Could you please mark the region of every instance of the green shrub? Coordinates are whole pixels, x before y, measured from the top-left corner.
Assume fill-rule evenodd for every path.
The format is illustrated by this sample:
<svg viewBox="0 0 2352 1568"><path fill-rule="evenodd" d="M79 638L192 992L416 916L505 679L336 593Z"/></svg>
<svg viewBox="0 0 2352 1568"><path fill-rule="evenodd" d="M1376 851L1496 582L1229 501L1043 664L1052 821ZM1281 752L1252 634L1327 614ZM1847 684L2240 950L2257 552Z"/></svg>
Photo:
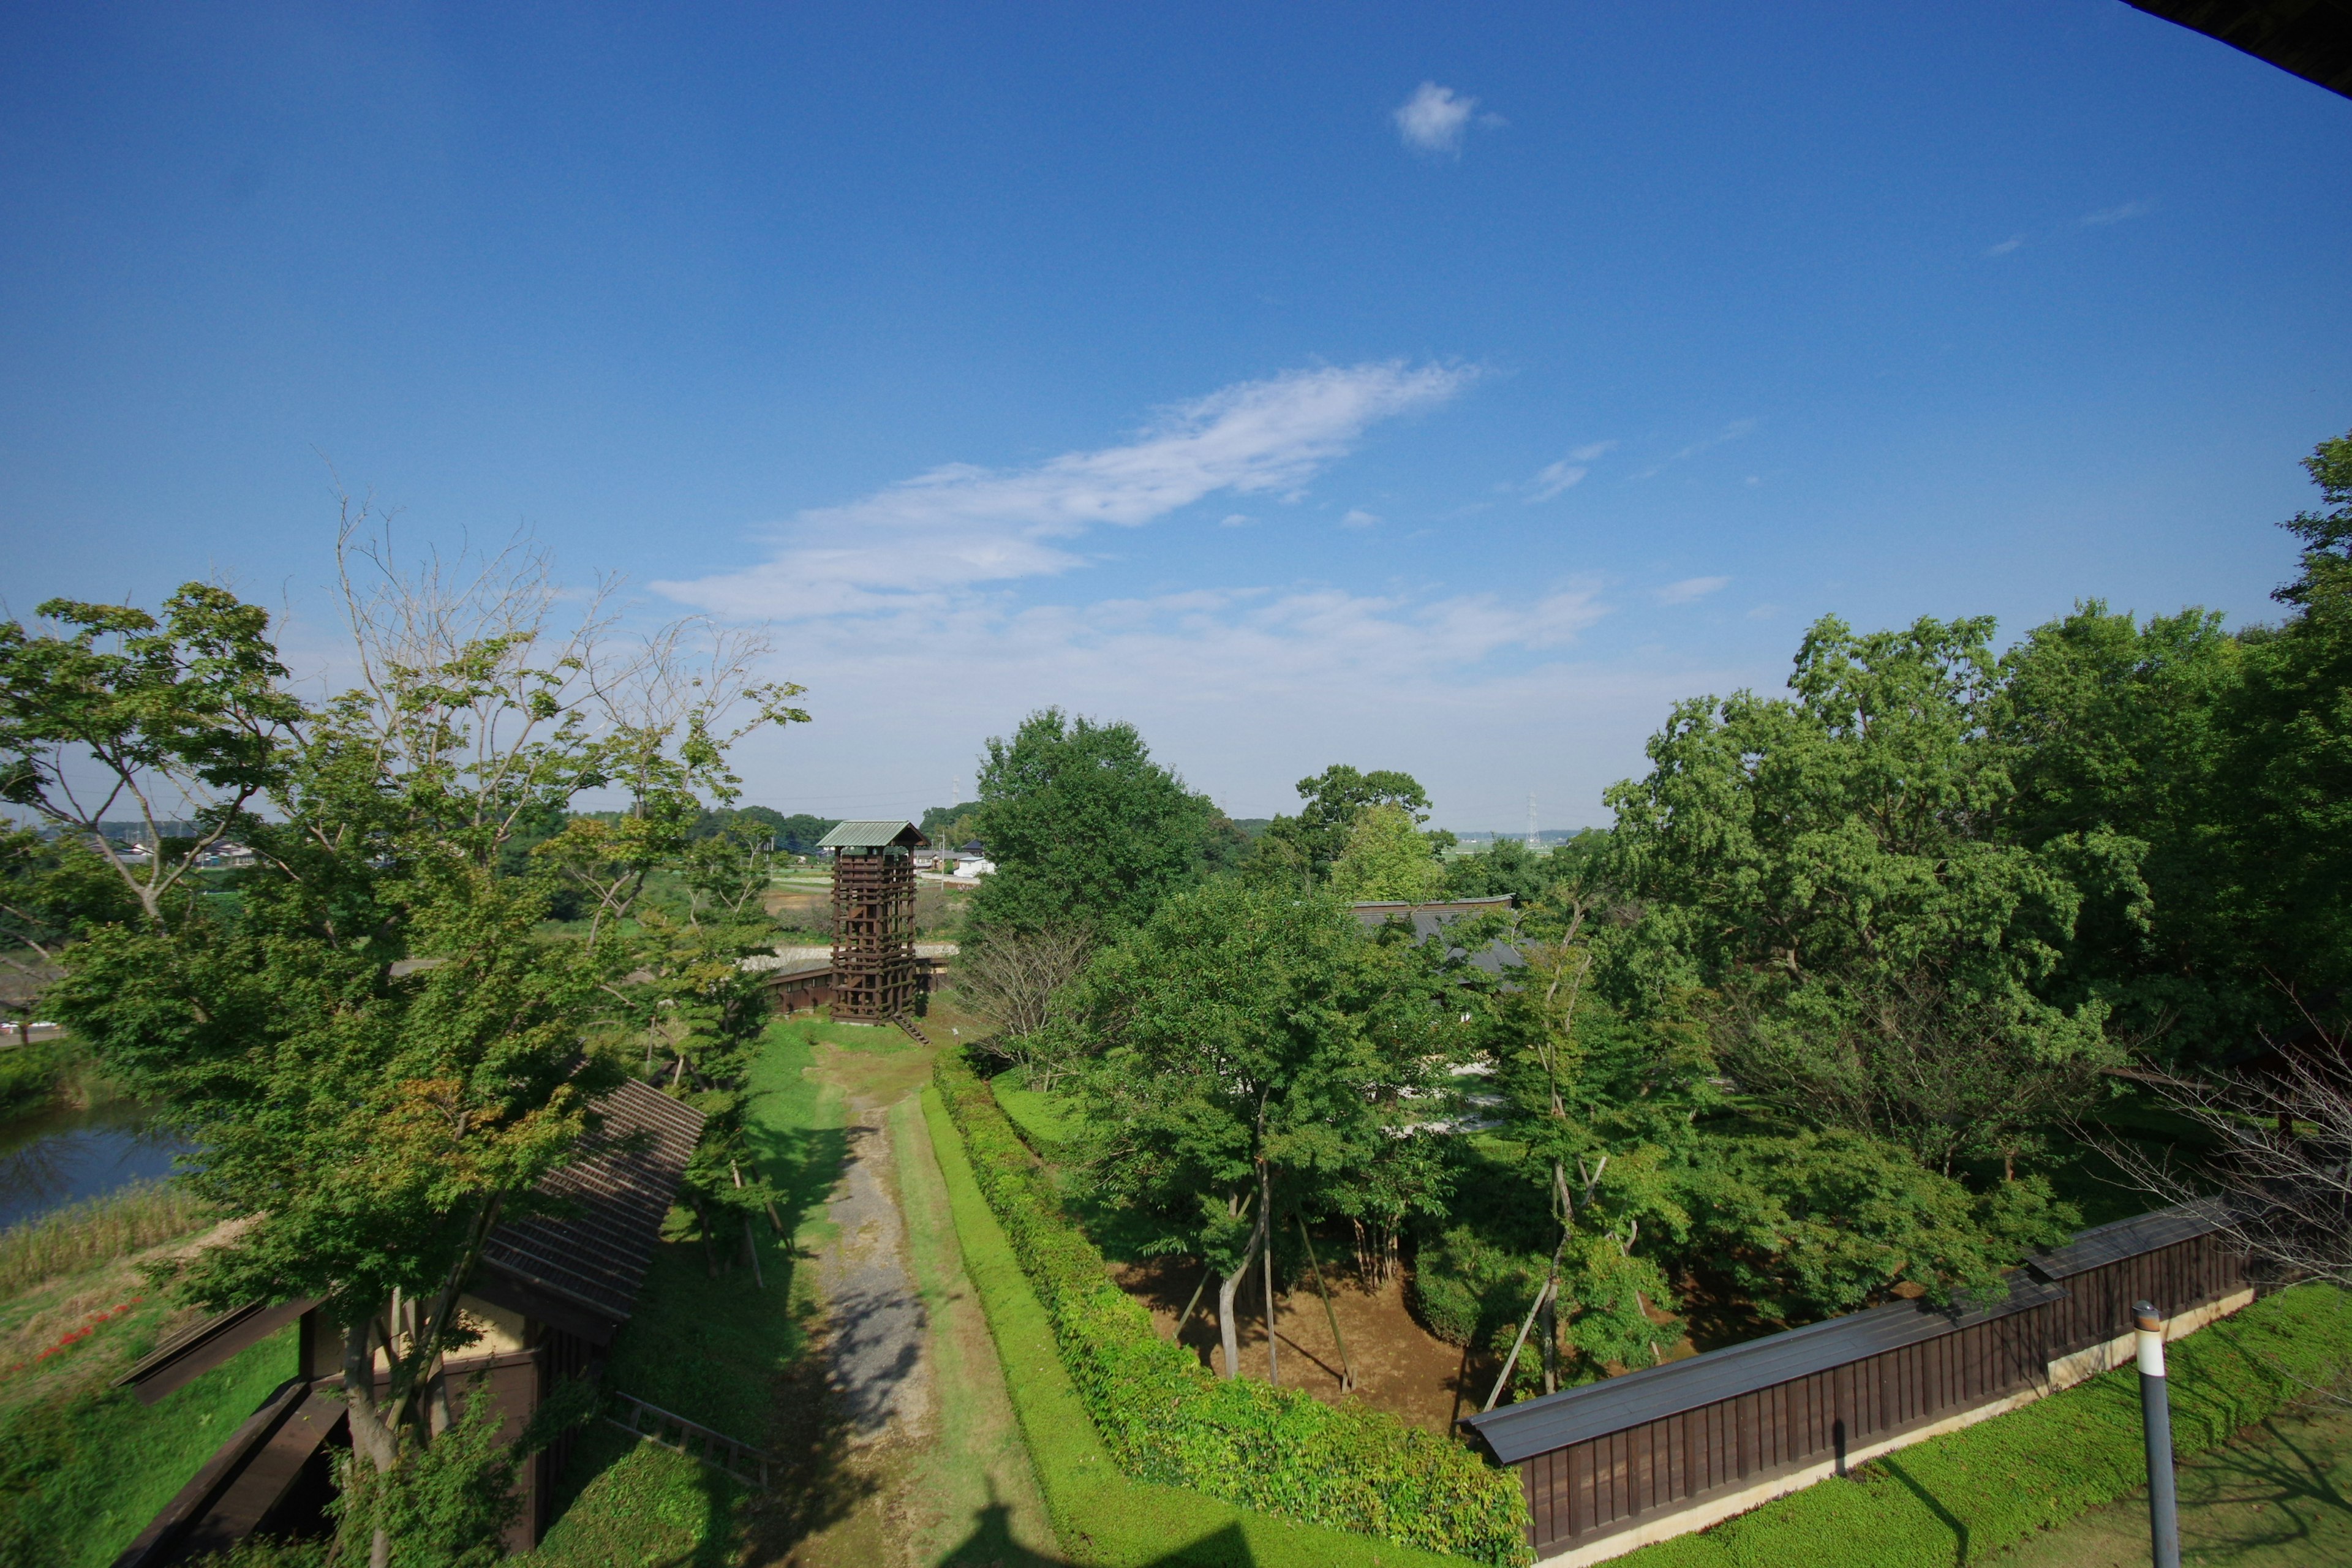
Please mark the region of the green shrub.
<svg viewBox="0 0 2352 1568"><path fill-rule="evenodd" d="M1547 1258L1512 1254L1465 1225L1423 1244L1416 1256L1412 1279L1415 1304L1426 1326L1436 1336L1455 1345L1486 1344L1499 1331L1508 1335L1533 1300L1547 1269Z"/></svg>
<svg viewBox="0 0 2352 1568"><path fill-rule="evenodd" d="M1197 1489L1244 1506L1492 1563L1529 1563L1521 1490L1515 1476L1489 1466L1463 1447L1361 1406L1331 1407L1297 1392L1210 1375L1188 1352L1158 1337L1145 1310L1110 1282L1101 1253L1066 1218L1039 1164L999 1107L990 1087L954 1052L941 1057L934 1075L945 1106L965 1142L977 1182L1047 1311L1063 1361L1115 1462L1136 1479Z"/></svg>
<svg viewBox="0 0 2352 1568"><path fill-rule="evenodd" d="M0 1046L0 1117L15 1117L43 1110L60 1099L68 1072L78 1064L79 1051L69 1039L55 1038L28 1044Z"/></svg>

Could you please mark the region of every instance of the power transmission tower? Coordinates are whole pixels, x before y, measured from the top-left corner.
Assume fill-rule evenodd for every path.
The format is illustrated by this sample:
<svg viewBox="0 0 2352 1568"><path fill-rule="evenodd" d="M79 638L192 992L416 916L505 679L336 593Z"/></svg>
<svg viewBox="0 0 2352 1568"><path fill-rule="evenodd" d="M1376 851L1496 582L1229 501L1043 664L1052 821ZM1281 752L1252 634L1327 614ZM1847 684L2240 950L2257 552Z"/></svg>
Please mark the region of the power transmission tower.
<svg viewBox="0 0 2352 1568"><path fill-rule="evenodd" d="M1541 848L1538 823L1537 796L1531 792L1528 798L1528 832L1525 846L1531 851L1538 851Z"/></svg>

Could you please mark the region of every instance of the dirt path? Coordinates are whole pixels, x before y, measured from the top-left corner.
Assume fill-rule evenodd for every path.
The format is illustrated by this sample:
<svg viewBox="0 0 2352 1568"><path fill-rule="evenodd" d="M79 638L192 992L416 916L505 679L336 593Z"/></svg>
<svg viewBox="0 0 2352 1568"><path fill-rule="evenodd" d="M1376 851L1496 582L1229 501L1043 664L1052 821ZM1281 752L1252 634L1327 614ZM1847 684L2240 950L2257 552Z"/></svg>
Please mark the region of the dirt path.
<svg viewBox="0 0 2352 1568"><path fill-rule="evenodd" d="M843 1091L850 1137L846 1167L826 1211L833 1235L814 1263L824 1310L830 1391L850 1435L850 1465L865 1484L865 1498L846 1518L797 1545L787 1561L803 1568L939 1568L1048 1564L1059 1560L1003 1386L999 1359L962 1266L941 1176L920 1113L919 1098L934 1054L894 1031L877 1030L850 1048L825 1046L810 1071Z"/></svg>

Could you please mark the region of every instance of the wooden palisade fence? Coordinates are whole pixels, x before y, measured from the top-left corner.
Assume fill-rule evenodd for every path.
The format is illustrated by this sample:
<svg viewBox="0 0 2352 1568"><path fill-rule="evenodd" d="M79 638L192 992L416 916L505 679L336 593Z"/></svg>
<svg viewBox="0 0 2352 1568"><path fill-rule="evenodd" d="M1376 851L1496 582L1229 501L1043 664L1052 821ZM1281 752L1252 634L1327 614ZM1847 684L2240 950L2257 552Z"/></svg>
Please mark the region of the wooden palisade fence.
<svg viewBox="0 0 2352 1568"><path fill-rule="evenodd" d="M2011 1274L2006 1299L1945 1312L1903 1301L1470 1416L1462 1423L1521 1479L1536 1553L1570 1568L1708 1525L1896 1447L2011 1408L2131 1359L2133 1300L2152 1300L2182 1334L2253 1300L2253 1277L2218 1203L2196 1203L2089 1230Z"/></svg>

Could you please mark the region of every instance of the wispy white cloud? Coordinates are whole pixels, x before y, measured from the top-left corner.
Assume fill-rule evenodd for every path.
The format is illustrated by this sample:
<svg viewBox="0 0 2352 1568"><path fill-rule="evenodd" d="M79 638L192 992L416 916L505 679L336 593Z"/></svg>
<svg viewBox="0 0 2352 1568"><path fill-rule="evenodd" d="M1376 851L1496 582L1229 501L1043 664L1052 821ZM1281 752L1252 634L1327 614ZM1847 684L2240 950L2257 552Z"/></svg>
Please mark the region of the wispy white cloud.
<svg viewBox="0 0 2352 1568"><path fill-rule="evenodd" d="M1526 499L1530 504L1552 499L1580 482L1590 471L1587 467L1562 460L1549 465L1539 470L1532 480Z"/></svg>
<svg viewBox="0 0 2352 1568"><path fill-rule="evenodd" d="M980 584L1060 574L1084 561L1066 544L1099 526L1138 527L1217 493L1293 495L1377 422L1444 402L1467 385L1475 371L1393 362L1297 372L1234 385L1177 408L1127 444L1065 455L1029 468L1004 470L949 465L843 506L808 510L777 530L771 560L740 571L653 586L673 598L727 615L782 618L873 611Z"/></svg>
<svg viewBox="0 0 2352 1568"><path fill-rule="evenodd" d="M1614 440L1605 440L1579 447L1571 450L1567 458L1546 466L1524 485L1500 485L1497 489L1525 491L1524 500L1530 504L1550 500L1580 482L1590 471L1589 466L1617 445Z"/></svg>
<svg viewBox="0 0 2352 1568"><path fill-rule="evenodd" d="M1393 111L1392 117L1405 145L1418 152L1433 154L1458 154L1478 100L1431 81L1424 81L1408 100ZM1486 116L1481 121L1499 123L1499 117Z"/></svg>
<svg viewBox="0 0 2352 1568"><path fill-rule="evenodd" d="M2013 235L2008 238L1987 247L1983 254L1988 257L1998 257L2011 253L2021 247L2026 242L2024 235Z"/></svg>
<svg viewBox="0 0 2352 1568"><path fill-rule="evenodd" d="M1255 520L1246 514L1236 512L1228 515L1220 520L1219 526L1228 528L1247 526L1253 523Z"/></svg>
<svg viewBox="0 0 2352 1568"><path fill-rule="evenodd" d="M1713 594L1728 585L1732 580L1729 576L1716 575L1687 578L1665 585L1656 590L1654 595L1661 605L1675 605L1692 603Z"/></svg>
<svg viewBox="0 0 2352 1568"><path fill-rule="evenodd" d="M1340 526L1354 529L1370 528L1381 521L1379 516L1362 509L1351 509L1339 519Z"/></svg>
<svg viewBox="0 0 2352 1568"><path fill-rule="evenodd" d="M2135 200L2118 205L2102 209L2087 214L2078 220L2080 227L2103 226L2144 216L2153 210L2154 203L2143 200Z"/></svg>
<svg viewBox="0 0 2352 1568"><path fill-rule="evenodd" d="M1693 458L1719 446L1744 438L1758 427L1759 421L1752 416L1733 420L1717 433L1685 445L1666 458L1632 476L1635 479L1646 479L1655 476L1668 467Z"/></svg>

